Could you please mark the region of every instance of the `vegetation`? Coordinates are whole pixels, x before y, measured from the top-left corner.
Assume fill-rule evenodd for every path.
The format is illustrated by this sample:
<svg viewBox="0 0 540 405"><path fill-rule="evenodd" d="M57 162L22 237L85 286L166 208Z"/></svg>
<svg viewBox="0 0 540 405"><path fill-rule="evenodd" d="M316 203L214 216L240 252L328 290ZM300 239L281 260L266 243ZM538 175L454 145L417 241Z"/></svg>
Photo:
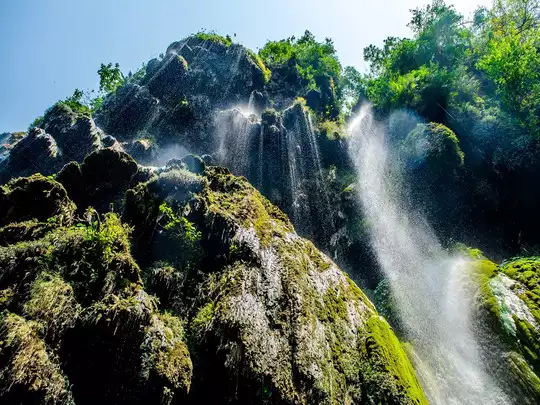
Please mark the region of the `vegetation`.
<svg viewBox="0 0 540 405"><path fill-rule="evenodd" d="M222 36L212 31L208 32L204 31L201 31L194 35L194 36L202 41L211 42L217 43L225 46L228 47L233 43L232 39L229 35L225 36Z"/></svg>
<svg viewBox="0 0 540 405"><path fill-rule="evenodd" d="M312 90L319 91L321 95L321 104L317 111L326 116L336 119L339 115L339 100L341 96L341 90L338 85L341 79L341 67L332 40L327 38L322 42L318 42L310 31L306 31L304 35L298 39L294 37L278 41L270 41L259 51L259 55L267 66L273 71L277 69L283 71L282 75L299 75L299 95L305 94Z"/></svg>

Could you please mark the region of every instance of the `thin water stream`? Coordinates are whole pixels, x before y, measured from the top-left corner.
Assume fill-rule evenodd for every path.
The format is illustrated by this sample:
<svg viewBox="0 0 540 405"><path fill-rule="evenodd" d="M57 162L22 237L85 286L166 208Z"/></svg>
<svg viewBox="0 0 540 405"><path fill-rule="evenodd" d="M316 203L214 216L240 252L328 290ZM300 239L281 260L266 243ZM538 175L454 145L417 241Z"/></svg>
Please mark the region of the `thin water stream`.
<svg viewBox="0 0 540 405"><path fill-rule="evenodd" d="M369 106L364 106L350 126L350 155L355 164L359 180L358 195L370 229L371 243L381 268L389 282L407 339L413 344L415 366L432 405L480 404L485 405L506 404L510 402L489 374L486 365L482 362L481 350L473 332L473 323L470 315L471 299L466 288L466 263L463 257L446 252L424 219L406 206L399 196L399 184L391 173L392 152L387 145L383 126L376 122Z"/></svg>

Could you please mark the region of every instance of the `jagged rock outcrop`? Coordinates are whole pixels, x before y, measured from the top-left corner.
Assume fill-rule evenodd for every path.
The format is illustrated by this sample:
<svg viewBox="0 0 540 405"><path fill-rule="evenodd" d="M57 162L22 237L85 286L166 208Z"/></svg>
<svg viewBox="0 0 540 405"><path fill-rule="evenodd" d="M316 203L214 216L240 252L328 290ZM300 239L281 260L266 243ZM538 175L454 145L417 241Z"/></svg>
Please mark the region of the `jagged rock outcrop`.
<svg viewBox="0 0 540 405"><path fill-rule="evenodd" d="M0 162L0 183L5 183L14 177L25 176L35 173L41 173L45 175L49 175L60 169L62 161L57 143L53 137L42 129L36 128L32 128L29 133L11 147L9 153L5 159Z"/></svg>
<svg viewBox="0 0 540 405"><path fill-rule="evenodd" d="M173 164L126 193L123 221L114 213L99 214L91 208L72 225L68 221L50 220L47 215L58 216L57 206L72 213L75 209L62 185L51 178L46 181L56 192L39 194L53 200L42 205L52 207L29 223L25 210L9 217L11 227L24 226L40 232L12 233L5 240L6 226L0 232L0 330L0 399L7 403L136 403L329 403L364 403L423 404L427 403L414 372L395 334L364 294L335 264L306 240L298 237L286 216L243 179L234 176L224 168L195 166L196 159L186 159L185 166L198 169L199 175ZM105 157L117 152L106 149L89 156L80 167L81 173L96 160L94 189L114 187L107 176L96 177ZM29 190L43 182L42 176L11 182ZM98 195L88 195L89 204L103 201Z"/></svg>
<svg viewBox="0 0 540 405"><path fill-rule="evenodd" d="M31 128L26 136L14 143L5 159L0 162L0 182L4 183L15 177L26 176L35 173L50 175L61 169L64 164L73 161L81 162L86 156L102 147L101 140L103 133L95 125L93 119L83 114L74 112L66 103L60 102L47 110L40 124L41 128Z"/></svg>
<svg viewBox="0 0 540 405"><path fill-rule="evenodd" d="M253 97L259 107L263 104L264 95L260 92L265 85L265 73L259 59L241 45L222 42L214 38L206 39L199 35L195 35L174 43L169 46L163 58L151 60L147 65L145 77L138 84L130 83L120 88L115 94L108 97L96 115L96 121L106 132L123 140L132 140L138 138L154 137L162 147L172 143L180 144L197 153L210 152L214 145L212 137L214 130L213 115L217 109L241 103L247 104L253 91L260 91Z"/></svg>
<svg viewBox="0 0 540 405"><path fill-rule="evenodd" d="M22 139L27 133L20 132L7 133L0 134L0 163L8 156L10 151L18 141Z"/></svg>
<svg viewBox="0 0 540 405"><path fill-rule="evenodd" d="M80 113L75 113L66 103L57 103L45 113L42 124L43 129L55 139L64 162L75 161L82 161L87 155L101 147L101 138L103 135L99 129L95 126L93 119Z"/></svg>

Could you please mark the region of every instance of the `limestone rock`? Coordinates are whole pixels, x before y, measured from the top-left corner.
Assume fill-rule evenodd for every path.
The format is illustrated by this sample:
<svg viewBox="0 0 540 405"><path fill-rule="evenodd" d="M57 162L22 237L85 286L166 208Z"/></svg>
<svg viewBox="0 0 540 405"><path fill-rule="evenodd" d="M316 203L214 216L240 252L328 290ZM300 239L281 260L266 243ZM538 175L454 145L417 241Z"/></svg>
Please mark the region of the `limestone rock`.
<svg viewBox="0 0 540 405"><path fill-rule="evenodd" d="M29 131L28 135L24 137L13 146L4 160L0 162L0 182L3 183L14 177L25 176L35 173L41 173L45 175L49 175L60 169L62 160L56 142L53 137L42 129L34 128Z"/></svg>

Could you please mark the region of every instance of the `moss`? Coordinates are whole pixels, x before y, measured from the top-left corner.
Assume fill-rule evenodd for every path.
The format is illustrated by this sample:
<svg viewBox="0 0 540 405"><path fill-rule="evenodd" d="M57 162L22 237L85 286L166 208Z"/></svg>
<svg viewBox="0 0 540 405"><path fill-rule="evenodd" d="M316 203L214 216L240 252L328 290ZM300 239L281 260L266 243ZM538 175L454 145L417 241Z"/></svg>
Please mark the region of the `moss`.
<svg viewBox="0 0 540 405"><path fill-rule="evenodd" d="M490 281L498 274L500 270L498 266L486 258L479 249L466 249L464 252L474 260L470 261L468 265L472 273L473 278L477 280L480 291L480 295L478 300L479 308L486 311L488 315L488 321L494 325L500 323L501 316L500 307L490 285Z"/></svg>
<svg viewBox="0 0 540 405"><path fill-rule="evenodd" d="M263 73L264 77L265 83L268 83L270 81L272 73L270 69L268 69L261 57L250 49L247 50L248 56L252 62L256 64Z"/></svg>
<svg viewBox="0 0 540 405"><path fill-rule="evenodd" d="M156 378L160 381L164 388L162 398L162 402L167 403L171 401L175 394L180 393L186 394L189 390L191 382L192 369L192 365L188 350L183 341L184 334L181 321L167 312L153 317L151 326L147 329L145 339L142 345L143 352L142 357L141 376L146 379L152 378Z"/></svg>
<svg viewBox="0 0 540 405"><path fill-rule="evenodd" d="M72 287L68 284L59 276L46 273L42 273L33 283L30 292L30 296L28 300L24 305L24 313L30 318L40 322L45 332L51 335L55 338L66 330L74 325L81 310L80 305L76 302Z"/></svg>
<svg viewBox="0 0 540 405"><path fill-rule="evenodd" d="M337 140L342 139L346 137L346 130L338 122L330 120L324 120L318 124L318 129L325 135L328 140Z"/></svg>
<svg viewBox="0 0 540 405"><path fill-rule="evenodd" d="M419 124L410 132L402 143L402 150L405 156L407 165L413 169L426 165L432 174L439 175L446 175L453 170L462 166L464 162L464 153L460 150L459 140L452 130L441 124L433 123L427 124Z"/></svg>
<svg viewBox="0 0 540 405"><path fill-rule="evenodd" d="M34 241L22 242L0 248L0 286L17 284L24 288L27 283L31 283L43 271L61 276L73 287L77 301L81 303L97 299L107 291L116 288L123 288L132 283L140 283L140 269L130 256L129 231L115 214L108 214L102 219L98 216L90 220L90 224L79 223L75 226L57 228L40 239Z"/></svg>
<svg viewBox="0 0 540 405"><path fill-rule="evenodd" d="M527 362L522 355L516 352L510 352L508 356L510 367L511 372L517 376L518 376L519 380L526 389L532 398L540 398L540 379L531 368Z"/></svg>
<svg viewBox="0 0 540 405"><path fill-rule="evenodd" d="M208 174L209 184L201 195L209 203L208 210L210 214L219 215L247 229L254 228L262 246L268 246L275 234L284 235L288 232L295 232L286 215L273 205L243 178L233 176L230 172L214 168Z"/></svg>
<svg viewBox="0 0 540 405"><path fill-rule="evenodd" d="M525 358L536 370L540 369L540 334L537 329L526 320L520 319L514 315L514 322L516 326L516 336Z"/></svg>
<svg viewBox="0 0 540 405"><path fill-rule="evenodd" d="M201 31L194 35L197 38L203 41L212 42L220 44L225 46L228 47L232 45L232 40L229 35L225 37L215 33L216 32L207 32Z"/></svg>
<svg viewBox="0 0 540 405"><path fill-rule="evenodd" d="M173 168L162 173L158 176L150 180L147 184L148 189L153 193L163 199L174 200L177 205L182 205L190 198L192 194L200 192L203 188L205 184L205 179L202 177L187 170L181 169Z"/></svg>
<svg viewBox="0 0 540 405"><path fill-rule="evenodd" d="M22 222L32 220L45 221L52 217L56 217L57 224L70 224L73 218L75 206L69 198L66 190L61 184L53 179L44 176L40 174L35 174L31 176L12 180L0 190L0 221L0 225L5 225L15 222Z"/></svg>
<svg viewBox="0 0 540 405"><path fill-rule="evenodd" d="M298 97L294 100L293 105L294 106L298 105L300 106L304 109L308 108L307 107L307 103L305 98L301 97Z"/></svg>
<svg viewBox="0 0 540 405"><path fill-rule="evenodd" d="M195 333L195 335L199 337L203 337L205 332L209 329L215 313L215 306L213 302L209 302L198 310L191 322L190 327Z"/></svg>
<svg viewBox="0 0 540 405"><path fill-rule="evenodd" d="M121 222L118 216L112 213L108 213L104 217L103 223L98 216L94 217L91 221L90 225L84 229L86 230L85 237L86 241L92 244L98 245L98 248L103 252L103 257L106 261L110 261L116 251L123 252L129 252L129 248L130 244L129 240L130 228Z"/></svg>
<svg viewBox="0 0 540 405"><path fill-rule="evenodd" d="M5 246L25 241L29 241L39 239L46 235L49 232L55 229L58 225L58 217L55 216L48 219L47 222L39 222L35 220L32 220L15 223L11 223L5 226L0 228L0 246Z"/></svg>
<svg viewBox="0 0 540 405"><path fill-rule="evenodd" d="M367 325L367 329L369 334L365 344L370 357L376 362L377 366L385 368L395 379L395 383L403 389L407 393L407 397L415 404L428 404L427 400L409 360L399 341L386 321L382 317L374 316L369 319Z"/></svg>
<svg viewBox="0 0 540 405"><path fill-rule="evenodd" d="M28 321L17 315L4 312L0 317L0 362L4 367L0 372L0 398L7 403L17 403L23 398L30 403L58 404L72 402L68 383L55 360L54 356L48 351L46 345L39 337L38 332L40 328L36 322ZM14 392L14 398L10 398L10 391Z"/></svg>
<svg viewBox="0 0 540 405"><path fill-rule="evenodd" d="M279 124L281 117L279 113L275 109L271 108L266 108L261 115L261 121L265 126L275 125Z"/></svg>
<svg viewBox="0 0 540 405"><path fill-rule="evenodd" d="M10 306L15 294L14 290L11 288L0 289L0 311L2 311Z"/></svg>
<svg viewBox="0 0 540 405"><path fill-rule="evenodd" d="M520 283L514 286L515 291L518 295L527 305L536 320L540 325L540 258L534 257L530 257L512 261L503 265L502 270L507 276Z"/></svg>

